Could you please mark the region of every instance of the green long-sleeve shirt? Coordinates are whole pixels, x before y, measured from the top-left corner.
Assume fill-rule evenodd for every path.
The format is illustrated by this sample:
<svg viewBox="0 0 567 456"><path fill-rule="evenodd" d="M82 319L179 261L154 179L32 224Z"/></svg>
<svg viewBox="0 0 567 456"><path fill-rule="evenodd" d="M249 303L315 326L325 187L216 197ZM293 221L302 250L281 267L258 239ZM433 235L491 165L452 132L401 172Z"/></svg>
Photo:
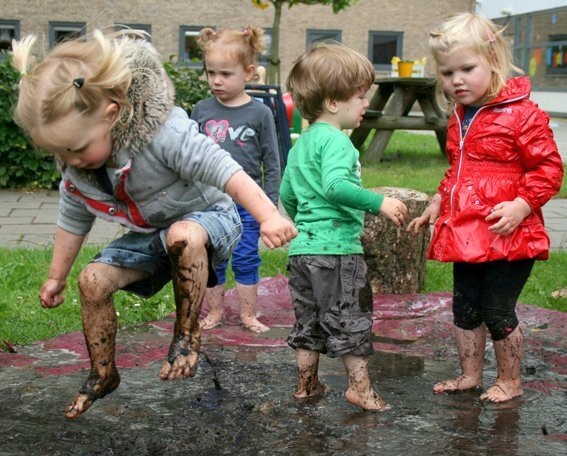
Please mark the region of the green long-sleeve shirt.
<svg viewBox="0 0 567 456"><path fill-rule="evenodd" d="M378 213L384 196L361 187L359 154L346 134L329 124L319 122L312 125L302 133L295 145L290 151L280 190L282 204L294 222L299 234L291 242L289 255L340 255L363 253L360 237L363 228L364 212Z"/></svg>

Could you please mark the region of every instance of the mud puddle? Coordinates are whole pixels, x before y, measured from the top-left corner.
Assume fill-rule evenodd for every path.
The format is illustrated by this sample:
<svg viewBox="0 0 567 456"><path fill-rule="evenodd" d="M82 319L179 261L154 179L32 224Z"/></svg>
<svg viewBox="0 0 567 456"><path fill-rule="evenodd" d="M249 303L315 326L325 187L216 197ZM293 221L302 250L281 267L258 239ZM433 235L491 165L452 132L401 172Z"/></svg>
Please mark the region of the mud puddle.
<svg viewBox="0 0 567 456"><path fill-rule="evenodd" d="M206 351L215 365L221 390L215 388L211 368L202 357L196 377L183 381L163 382L158 379L161 362L154 362L143 368L121 369L122 383L114 393L96 403L85 415L70 421L63 418L63 409L86 376L86 371L57 376L42 376L33 371L6 367L2 368L0 428L1 455L293 455L459 455L478 454L517 455L550 455L565 454L567 443L560 435L565 435L567 399L564 390L552 389L544 391L528 388L524 397L502 405L486 404L478 400L480 392L433 396L431 389L434 382L455 374L456 360L432 360L421 357L379 352L371 358L370 368L375 387L392 408L388 412L376 413L363 412L343 400L346 378L341 361L321 357L321 378L333 388L332 392L317 400L298 401L291 398L296 376L293 352L286 348L263 350L242 347L220 348L209 346ZM524 380L529 383L531 373L537 377L545 366L530 366ZM493 382L494 370L485 373L485 382ZM543 425L549 436L542 434Z"/></svg>

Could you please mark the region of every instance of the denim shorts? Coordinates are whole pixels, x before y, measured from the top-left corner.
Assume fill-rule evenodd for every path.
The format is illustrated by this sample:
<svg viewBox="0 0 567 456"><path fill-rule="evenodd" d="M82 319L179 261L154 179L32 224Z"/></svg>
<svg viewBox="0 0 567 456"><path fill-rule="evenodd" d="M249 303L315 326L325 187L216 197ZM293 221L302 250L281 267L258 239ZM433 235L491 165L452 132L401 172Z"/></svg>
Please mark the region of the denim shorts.
<svg viewBox="0 0 567 456"><path fill-rule="evenodd" d="M128 285L124 289L146 298L155 294L171 280L170 261L167 253L166 240L168 228L151 233L139 233L131 231L107 245L102 251L95 256L91 262L108 264L119 267L128 268L148 273L148 277L142 280ZM242 231L242 225L235 205L227 209L217 206L213 206L207 211L190 213L182 217L178 221L192 221L202 226L208 234L209 242L207 248L209 267L209 280L207 286L213 286L217 284L215 269L216 265L228 259L240 239Z"/></svg>
<svg viewBox="0 0 567 456"><path fill-rule="evenodd" d="M293 304L296 322L287 339L287 343L294 349L299 348L325 354L332 358L346 355L367 356L373 352L372 341L372 321L373 305L371 288L367 279L367 267L362 255L303 255L290 257L288 262L289 276L288 283Z"/></svg>

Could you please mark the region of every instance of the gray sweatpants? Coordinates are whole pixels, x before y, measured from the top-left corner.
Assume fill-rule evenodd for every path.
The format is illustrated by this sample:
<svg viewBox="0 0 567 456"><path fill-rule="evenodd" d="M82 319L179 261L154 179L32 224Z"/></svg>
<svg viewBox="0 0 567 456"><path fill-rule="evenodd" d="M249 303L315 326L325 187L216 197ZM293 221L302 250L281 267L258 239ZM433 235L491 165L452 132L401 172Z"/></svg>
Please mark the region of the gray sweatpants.
<svg viewBox="0 0 567 456"><path fill-rule="evenodd" d="M303 256L291 256L288 261L289 279L289 287L294 308L296 322L287 340L288 344L295 349L299 348L326 354L332 358L343 356L348 354L356 356L368 356L373 352L371 336L373 303L371 289L367 279L367 267L362 255L307 255Z"/></svg>

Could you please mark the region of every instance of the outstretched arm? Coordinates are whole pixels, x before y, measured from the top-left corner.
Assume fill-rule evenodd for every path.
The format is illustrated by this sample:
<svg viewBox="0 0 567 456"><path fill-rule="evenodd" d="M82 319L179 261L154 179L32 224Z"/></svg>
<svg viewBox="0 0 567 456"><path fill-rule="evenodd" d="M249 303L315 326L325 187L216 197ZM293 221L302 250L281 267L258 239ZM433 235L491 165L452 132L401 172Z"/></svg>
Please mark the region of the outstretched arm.
<svg viewBox="0 0 567 456"><path fill-rule="evenodd" d="M240 170L233 175L227 182L225 190L231 197L245 208L254 218L260 225L260 234L267 247L272 248L283 246L297 235L297 231L292 223L280 214L275 206L257 184L244 171Z"/></svg>
<svg viewBox="0 0 567 456"><path fill-rule="evenodd" d="M47 280L43 285L39 294L41 307L48 308L56 307L64 302L63 291L66 285L66 279L71 268L79 252L85 237L84 235L76 235L57 227L56 229L52 260Z"/></svg>
<svg viewBox="0 0 567 456"><path fill-rule="evenodd" d="M416 235L421 227L426 228L429 224L434 224L438 217L439 217L441 200L441 195L437 193L432 199L431 203L424 211L421 216L413 219L408 225L406 231L410 232L413 231Z"/></svg>

